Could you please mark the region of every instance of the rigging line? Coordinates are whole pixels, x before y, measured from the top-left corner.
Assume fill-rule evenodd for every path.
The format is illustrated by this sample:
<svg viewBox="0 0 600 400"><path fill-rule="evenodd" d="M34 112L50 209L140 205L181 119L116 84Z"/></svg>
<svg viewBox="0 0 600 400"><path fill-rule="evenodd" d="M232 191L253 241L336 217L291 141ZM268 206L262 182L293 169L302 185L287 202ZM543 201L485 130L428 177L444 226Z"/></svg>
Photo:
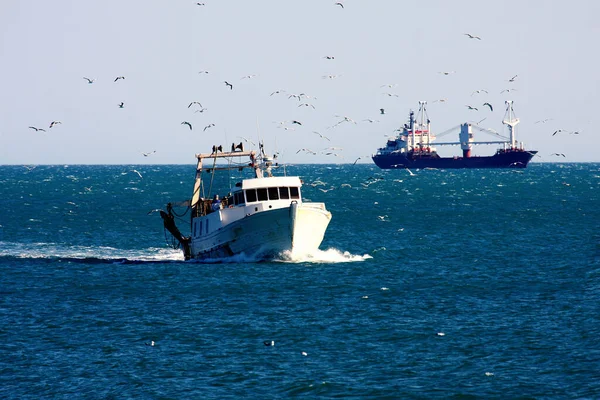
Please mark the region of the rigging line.
<svg viewBox="0 0 600 400"><path fill-rule="evenodd" d="M214 157L213 167L212 171L210 184L208 192L209 195L209 197L212 192L212 187L215 175L215 170L217 159L217 157Z"/></svg>
<svg viewBox="0 0 600 400"><path fill-rule="evenodd" d="M451 128L439 134L435 135L437 139L438 138L439 138L446 135L450 133L453 133L456 129L460 128L461 125L457 125L457 126Z"/></svg>

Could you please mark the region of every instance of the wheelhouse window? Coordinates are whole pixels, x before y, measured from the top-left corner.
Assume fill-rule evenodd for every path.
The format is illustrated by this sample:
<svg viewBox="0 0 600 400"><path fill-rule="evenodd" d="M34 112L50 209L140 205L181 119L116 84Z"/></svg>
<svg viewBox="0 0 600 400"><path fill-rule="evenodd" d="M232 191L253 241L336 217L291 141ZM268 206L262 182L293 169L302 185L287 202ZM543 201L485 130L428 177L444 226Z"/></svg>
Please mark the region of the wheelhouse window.
<svg viewBox="0 0 600 400"><path fill-rule="evenodd" d="M249 189L245 191L246 193L246 201L247 203L256 202L257 200L257 198L256 189Z"/></svg>
<svg viewBox="0 0 600 400"><path fill-rule="evenodd" d="M269 189L268 187L268 192L269 200L278 200L279 198L279 192L277 187L270 187Z"/></svg>
<svg viewBox="0 0 600 400"><path fill-rule="evenodd" d="M299 188L297 187L290 187L290 198L293 199L299 199Z"/></svg>
<svg viewBox="0 0 600 400"><path fill-rule="evenodd" d="M279 191L280 199L289 199L289 191L288 187L279 187Z"/></svg>
<svg viewBox="0 0 600 400"><path fill-rule="evenodd" d="M267 189L265 188L259 188L258 190L257 188L257 193L258 201L267 201L268 199Z"/></svg>
<svg viewBox="0 0 600 400"><path fill-rule="evenodd" d="M242 191L234 193L234 205L237 205L244 204L244 196Z"/></svg>

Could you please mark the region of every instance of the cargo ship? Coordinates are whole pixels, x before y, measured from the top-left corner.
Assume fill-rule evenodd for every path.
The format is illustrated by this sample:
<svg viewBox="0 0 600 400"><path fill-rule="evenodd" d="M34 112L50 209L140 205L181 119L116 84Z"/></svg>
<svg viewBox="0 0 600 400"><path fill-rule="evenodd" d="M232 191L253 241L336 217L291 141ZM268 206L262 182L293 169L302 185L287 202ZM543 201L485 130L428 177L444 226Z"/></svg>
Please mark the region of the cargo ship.
<svg viewBox="0 0 600 400"><path fill-rule="evenodd" d="M477 124L465 123L437 135L437 139L446 134L454 132L459 128L459 142L436 142L435 146L461 146L463 156L441 157L434 146L436 135L431 133L431 123L426 110L426 101L419 101L419 111L416 119L413 110L410 111L408 123L398 130L398 134L392 139L388 139L386 146L378 149L377 153L372 156L374 163L382 169L413 168L439 168L444 169L467 168L525 168L538 151L526 150L523 143L518 143L516 139L515 128L520 121L514 116L513 101L505 101L506 107L506 113L502 122L508 127L509 137L506 137L491 129L480 128ZM474 145L502 145L492 156L480 156L472 155L472 149ZM474 129L492 135L500 139L491 141L475 141L473 133Z"/></svg>

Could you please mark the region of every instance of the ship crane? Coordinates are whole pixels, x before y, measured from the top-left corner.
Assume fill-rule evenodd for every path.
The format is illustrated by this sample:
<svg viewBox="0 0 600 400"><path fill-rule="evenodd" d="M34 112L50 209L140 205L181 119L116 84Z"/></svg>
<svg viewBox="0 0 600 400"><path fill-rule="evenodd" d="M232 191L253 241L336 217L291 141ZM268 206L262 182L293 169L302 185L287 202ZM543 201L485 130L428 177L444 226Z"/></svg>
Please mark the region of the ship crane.
<svg viewBox="0 0 600 400"><path fill-rule="evenodd" d="M503 123L508 126L510 135L510 145L511 149L516 149L516 143L515 126L521 121L514 116L513 104L513 100L506 100L505 103L507 107Z"/></svg>

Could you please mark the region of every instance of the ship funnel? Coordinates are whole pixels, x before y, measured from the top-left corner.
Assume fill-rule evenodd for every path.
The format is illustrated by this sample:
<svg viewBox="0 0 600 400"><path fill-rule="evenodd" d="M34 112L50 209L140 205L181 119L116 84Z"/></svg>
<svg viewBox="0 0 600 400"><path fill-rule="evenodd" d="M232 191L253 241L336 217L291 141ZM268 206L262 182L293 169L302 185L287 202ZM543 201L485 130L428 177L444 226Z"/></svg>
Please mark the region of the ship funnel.
<svg viewBox="0 0 600 400"><path fill-rule="evenodd" d="M463 157L468 159L471 155L471 151L473 139L472 127L470 123L465 123L460 125L460 132L459 136L461 148L463 152Z"/></svg>

